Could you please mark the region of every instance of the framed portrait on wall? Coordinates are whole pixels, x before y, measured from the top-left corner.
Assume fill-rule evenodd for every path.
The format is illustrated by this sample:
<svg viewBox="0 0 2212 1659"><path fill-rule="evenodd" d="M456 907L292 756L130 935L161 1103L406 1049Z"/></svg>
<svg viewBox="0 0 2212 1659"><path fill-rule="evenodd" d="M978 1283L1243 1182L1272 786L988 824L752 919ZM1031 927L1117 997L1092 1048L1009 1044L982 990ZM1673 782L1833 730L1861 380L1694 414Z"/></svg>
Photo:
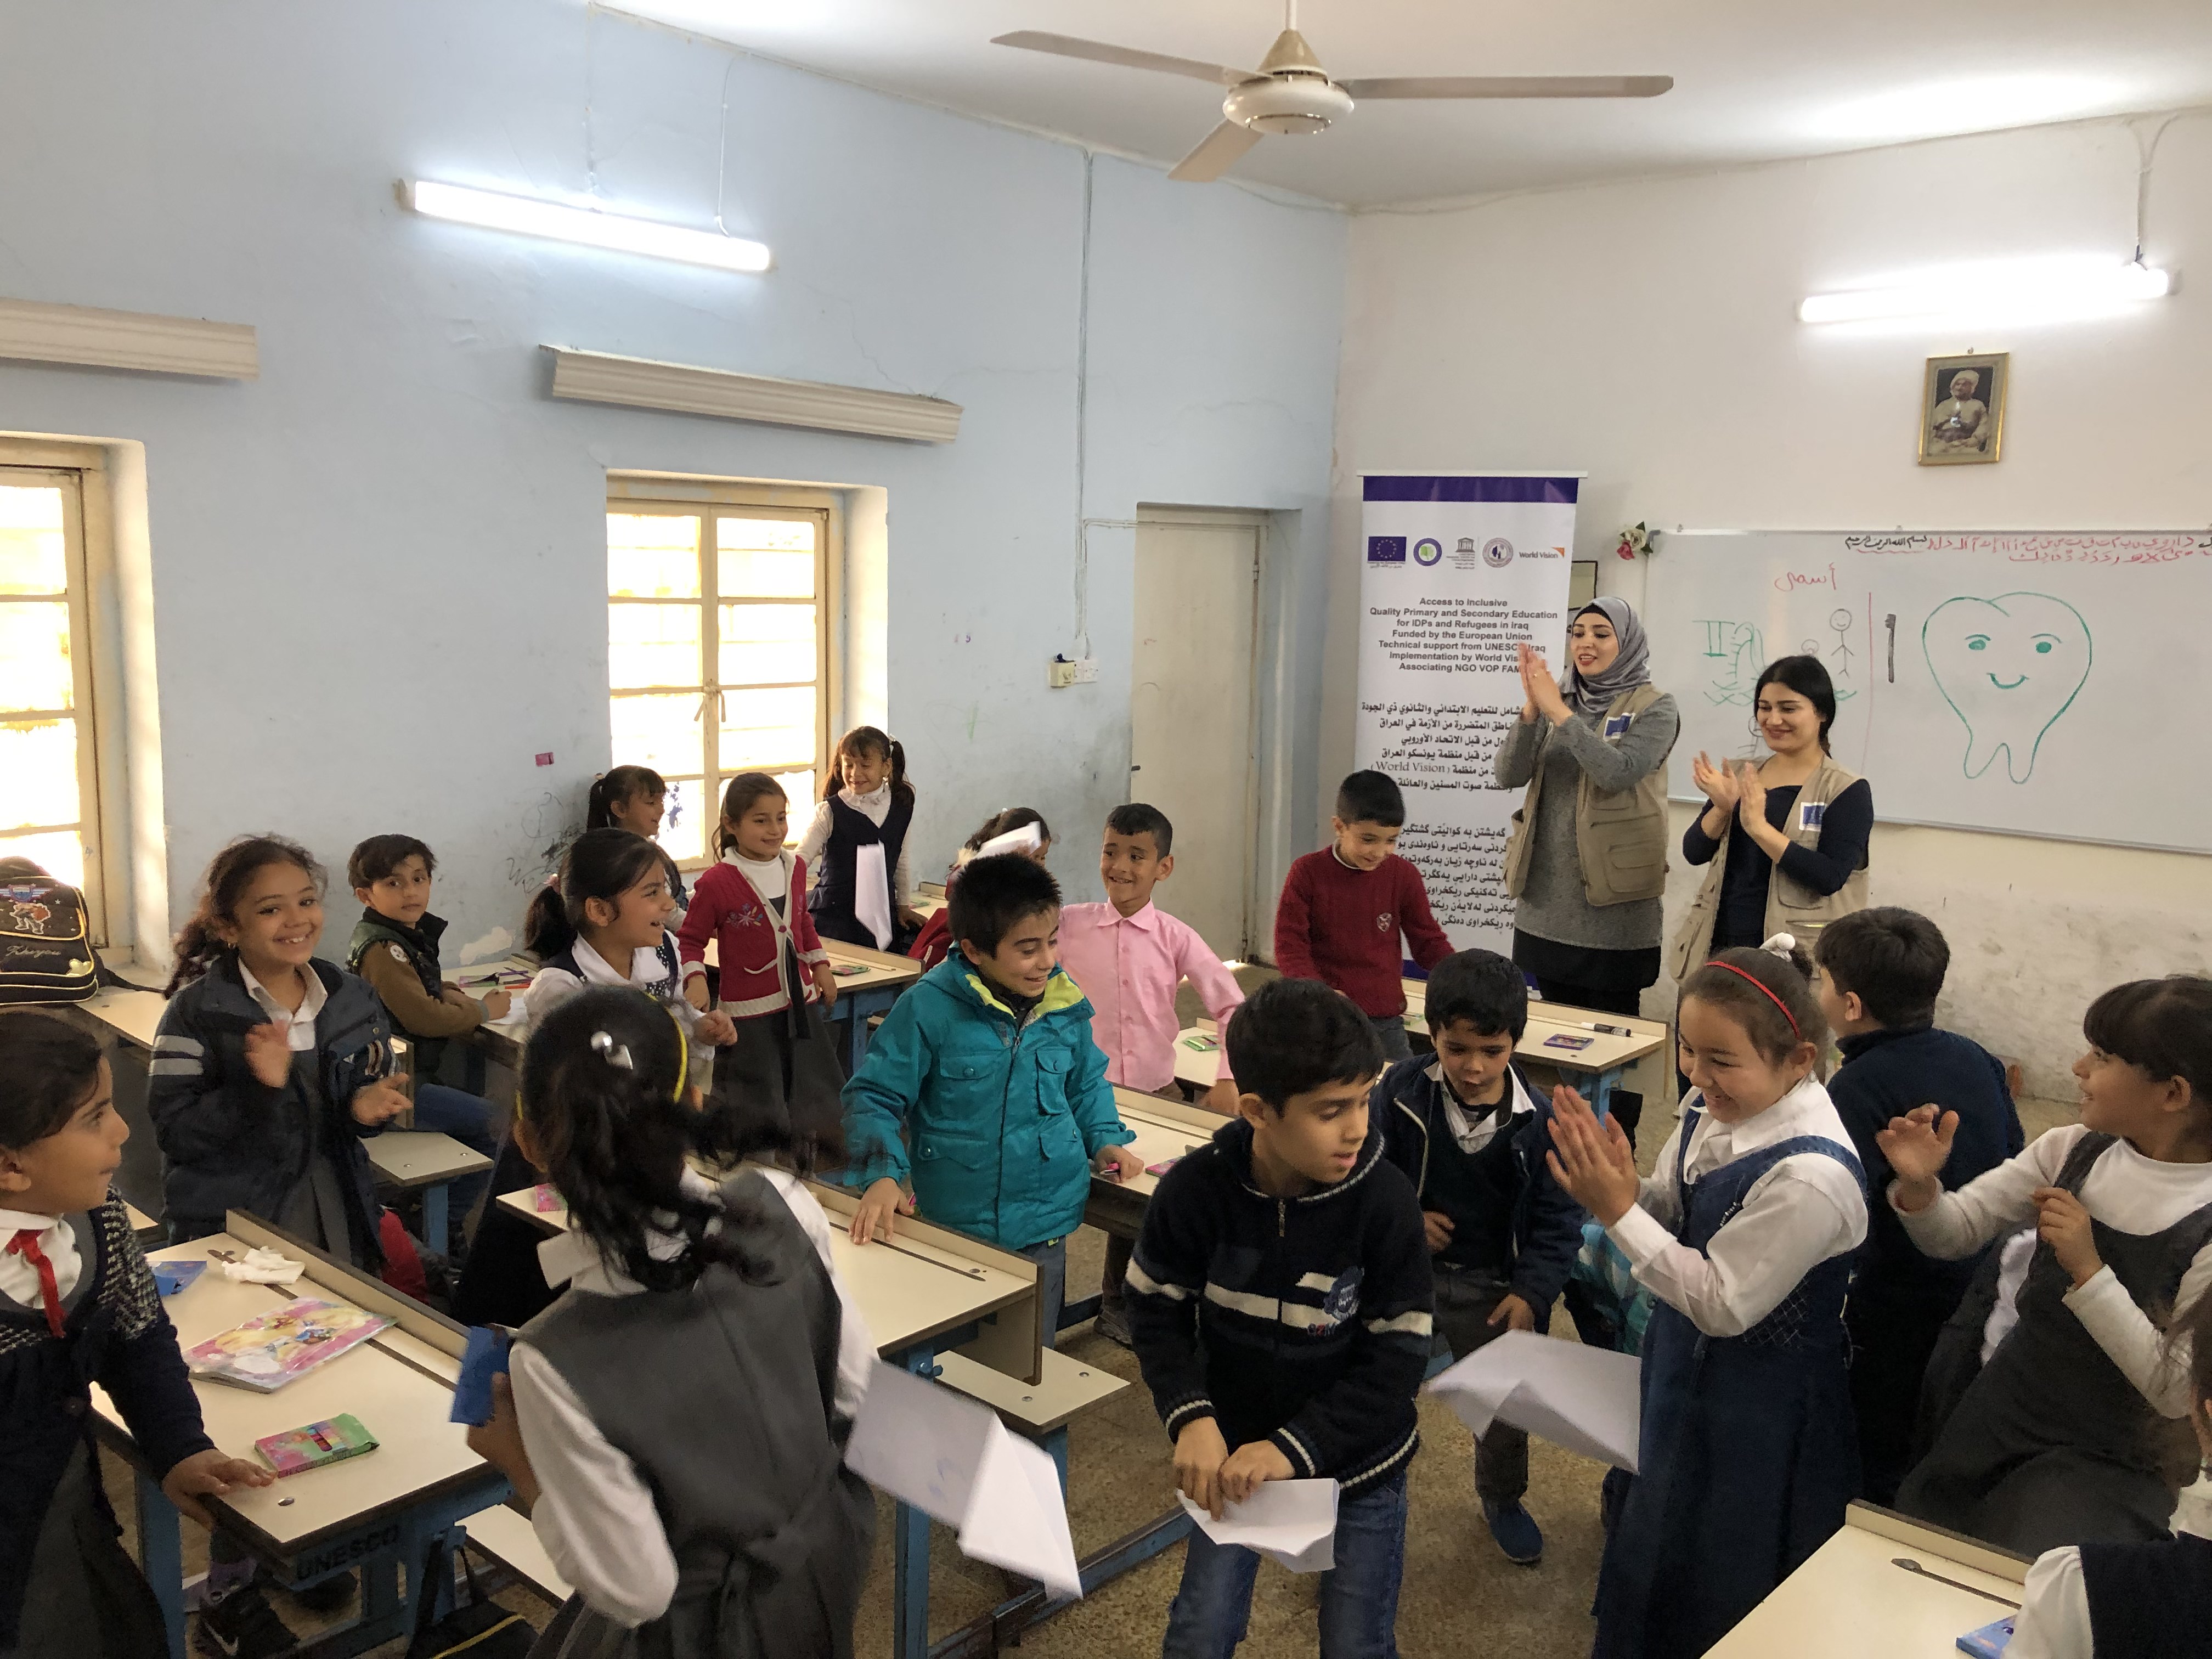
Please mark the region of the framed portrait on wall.
<svg viewBox="0 0 2212 1659"><path fill-rule="evenodd" d="M1929 358L1926 362L1922 396L1918 460L1923 465L1995 463L2000 457L2005 403L2008 383L2008 353L1995 353Z"/></svg>

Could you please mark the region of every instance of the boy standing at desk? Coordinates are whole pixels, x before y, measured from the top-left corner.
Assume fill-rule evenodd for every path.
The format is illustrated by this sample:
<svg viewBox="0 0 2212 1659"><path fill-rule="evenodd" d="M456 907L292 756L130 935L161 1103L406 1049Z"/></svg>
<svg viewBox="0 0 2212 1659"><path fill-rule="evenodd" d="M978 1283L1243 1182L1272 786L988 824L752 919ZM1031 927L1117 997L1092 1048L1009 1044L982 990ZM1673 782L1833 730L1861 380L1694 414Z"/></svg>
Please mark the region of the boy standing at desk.
<svg viewBox="0 0 2212 1659"><path fill-rule="evenodd" d="M1383 1059L1371 1024L1349 1000L1311 981L1281 980L1261 988L1227 1028L1228 1058L1240 1088L1239 1116L1161 1178L1127 1272L1126 1295L1143 1374L1171 1438L1179 1490L1217 1516L1270 1480L1333 1478L1340 1483L1333 1568L1321 1579L1320 1650L1332 1659L1391 1656L1407 1512L1407 1469L1419 1444L1415 1402L1431 1346L1431 1273L1415 1194L1370 1129L1369 1095ZM1225 1654L1243 1635L1259 1557L1193 1531L1163 1650L1166 1659Z"/></svg>
<svg viewBox="0 0 2212 1659"><path fill-rule="evenodd" d="M1403 1026L1405 1006L1400 940L1425 971L1451 953L1451 945L1431 914L1420 874L1394 851L1406 818L1401 793L1393 780L1377 770L1351 774L1339 788L1331 847L1303 856L1293 863L1279 901L1274 938L1277 967L1285 977L1321 981L1346 995L1370 1018L1389 1060L1409 1058L1412 1050Z"/></svg>
<svg viewBox="0 0 2212 1659"><path fill-rule="evenodd" d="M1212 1018L1223 1028L1244 999L1242 988L1203 939L1188 924L1153 908L1153 890L1174 872L1171 823L1156 807L1133 802L1115 808L1107 819L1099 869L1109 902L1067 905L1060 914L1060 962L1094 1006L1092 1036L1108 1060L1106 1076L1111 1084L1176 1099L1174 1046L1181 1026L1176 1006L1178 988L1187 977L1200 993ZM1130 1345L1121 1284L1132 1243L1116 1234L1108 1236L1097 1329L1125 1347ZM1218 1078L1206 1103L1225 1116L1235 1116L1238 1091L1226 1072Z"/></svg>
<svg viewBox="0 0 2212 1659"><path fill-rule="evenodd" d="M1893 1175L1876 1139L1893 1121L1928 1103L1958 1115L1958 1134L1940 1179L1953 1191L2021 1152L2026 1141L2001 1062L1971 1039L1935 1028L1936 1005L1948 969L1948 945L1933 921L1911 910L1884 907L1858 911L1830 923L1816 941L1820 1006L1838 1038L1844 1062L1828 1081L1829 1094L1865 1170L1869 1192L1886 1193ZM1928 1257L1912 1243L1890 1204L1869 1205L1869 1228L1857 1255L1845 1317L1852 1344L1851 1385L1866 1498L1891 1506L1911 1460L1923 1379L1942 1327L1958 1308L1987 1252L1952 1261Z"/></svg>
<svg viewBox="0 0 2212 1659"><path fill-rule="evenodd" d="M1551 1114L1512 1064L1513 1049L1528 1026L1528 992L1519 968L1495 952L1472 949L1438 963L1426 986L1425 1014L1436 1053L1401 1061L1386 1073L1372 1097L1389 1158L1416 1188L1435 1276L1435 1320L1452 1356L1464 1358L1506 1330L1545 1332L1581 1246L1584 1212L1559 1188L1546 1164ZM1510 1560L1533 1567L1542 1557L1543 1534L1522 1504L1528 1487L1527 1432L1498 1420L1479 1439L1474 1474L1478 1495L1492 1537Z"/></svg>
<svg viewBox="0 0 2212 1659"><path fill-rule="evenodd" d="M850 1184L865 1188L850 1230L855 1243L891 1236L896 1212L919 1211L928 1219L981 1237L1037 1262L1043 1341L1053 1346L1064 1291L1066 1236L1081 1222L1094 1169L1122 1178L1143 1171L1142 1160L1125 1146L1135 1135L1119 1121L1103 1054L1091 1036L1091 1005L1056 962L1060 891L1049 872L1025 855L1006 854L973 860L950 896L951 929L959 946L894 1005L843 1094ZM915 1196L908 1200L900 1184L911 1176ZM911 1162L901 1130L911 1135Z"/></svg>

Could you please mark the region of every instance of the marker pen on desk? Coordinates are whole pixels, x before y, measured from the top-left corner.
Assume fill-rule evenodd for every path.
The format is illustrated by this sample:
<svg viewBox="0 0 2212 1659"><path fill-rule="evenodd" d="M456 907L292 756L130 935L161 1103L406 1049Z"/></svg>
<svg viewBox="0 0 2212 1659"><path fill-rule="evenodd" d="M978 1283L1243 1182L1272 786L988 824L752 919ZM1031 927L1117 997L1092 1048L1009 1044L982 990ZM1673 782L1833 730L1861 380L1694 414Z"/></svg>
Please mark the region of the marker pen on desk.
<svg viewBox="0 0 2212 1659"><path fill-rule="evenodd" d="M1577 1022L1582 1028L1605 1034L1632 1037L1634 1034L1632 1029L1596 1022Z"/></svg>

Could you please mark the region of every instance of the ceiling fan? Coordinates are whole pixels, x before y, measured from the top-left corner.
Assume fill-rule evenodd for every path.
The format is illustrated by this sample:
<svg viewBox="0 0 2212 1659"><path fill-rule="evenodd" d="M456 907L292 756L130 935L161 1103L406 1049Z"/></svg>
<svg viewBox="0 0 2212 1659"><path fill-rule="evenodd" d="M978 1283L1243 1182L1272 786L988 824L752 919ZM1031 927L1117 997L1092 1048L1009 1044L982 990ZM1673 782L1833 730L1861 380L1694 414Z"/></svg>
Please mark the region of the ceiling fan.
<svg viewBox="0 0 2212 1659"><path fill-rule="evenodd" d="M1649 98L1666 93L1674 85L1671 76L1428 76L1332 80L1296 28L1296 0L1286 0L1286 24L1255 72L1044 32L1018 31L994 38L992 44L1187 76L1227 86L1220 124L1170 172L1170 179L1203 183L1221 176L1265 136L1319 133L1348 113L1358 99L1451 99Z"/></svg>

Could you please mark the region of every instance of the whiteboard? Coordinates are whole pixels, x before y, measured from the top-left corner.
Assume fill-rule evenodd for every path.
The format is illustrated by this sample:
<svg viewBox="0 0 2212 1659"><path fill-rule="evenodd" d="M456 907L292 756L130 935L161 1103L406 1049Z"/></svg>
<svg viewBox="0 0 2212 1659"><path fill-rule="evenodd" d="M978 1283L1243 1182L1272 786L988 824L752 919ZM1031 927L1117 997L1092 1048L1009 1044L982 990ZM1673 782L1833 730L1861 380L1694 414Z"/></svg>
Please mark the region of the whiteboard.
<svg viewBox="0 0 2212 1659"><path fill-rule="evenodd" d="M1683 730L1669 763L1669 793L1695 800L1690 764L1698 752L1747 758L1765 752L1752 726L1753 687L1765 663L1793 653L1817 654L1829 668L1839 703L1831 741L1838 761L1869 779L1880 819L2212 853L2212 799L2203 685L2212 596L2212 532L1690 532L1664 535L1650 561L1647 616L1656 684L1676 697Z"/></svg>

